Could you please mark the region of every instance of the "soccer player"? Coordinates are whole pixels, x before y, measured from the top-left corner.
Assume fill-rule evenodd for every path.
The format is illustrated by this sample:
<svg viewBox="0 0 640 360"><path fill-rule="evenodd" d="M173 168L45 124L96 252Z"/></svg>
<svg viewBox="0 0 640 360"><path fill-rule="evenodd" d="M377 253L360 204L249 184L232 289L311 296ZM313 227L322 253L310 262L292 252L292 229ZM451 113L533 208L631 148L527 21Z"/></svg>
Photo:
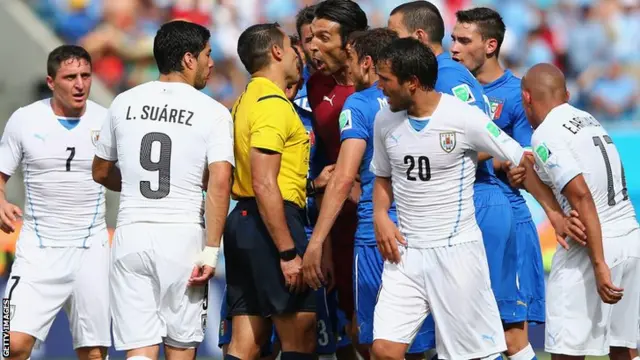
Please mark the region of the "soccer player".
<svg viewBox="0 0 640 360"><path fill-rule="evenodd" d="M522 79L522 101L528 119L535 130L531 139L535 160L535 169L541 180L550 186L567 211L575 209L586 227L587 238L586 247L572 245L567 249L557 247L548 281L547 295L545 351L552 353L554 359L579 358L608 355L612 359L637 359L636 341L640 303L640 231L634 209L628 196L624 171L620 156L610 136L593 116L568 104L569 95L563 73L552 64L540 64L531 68Z"/></svg>
<svg viewBox="0 0 640 360"><path fill-rule="evenodd" d="M304 288L301 271L302 259L307 242L304 226L304 214L309 156L309 137L291 102L286 98L285 89L299 82L299 61L290 41L277 24L257 24L243 31L238 41L238 55L252 78L233 109L237 166L234 171L233 196L238 202L228 218L225 230L225 251L229 315L232 319L233 332L226 359L253 359L259 355L259 344L264 344L271 333L271 321L275 325L281 344L281 359L313 359L316 342L316 308L314 292Z"/></svg>
<svg viewBox="0 0 640 360"><path fill-rule="evenodd" d="M378 79L374 65L382 50L398 37L396 33L387 29L376 29L352 33L346 43L348 69L357 91L347 98L340 116L340 124L342 142L336 168L326 189L322 208L307 250L307 254L313 251L320 251L331 228L359 174L361 181L362 192L358 205L358 223L355 239L354 279L356 319L360 344L370 346L373 342L373 321L374 309L382 275L383 260L376 246L373 224L373 211L372 196L374 175L369 169L373 153L373 127L375 117L379 110L387 106L386 98L378 86ZM425 338L424 334L419 334L409 351L407 358L421 358L426 350L435 346L431 343L433 336ZM309 280L309 285L318 288L322 283L321 269L305 268L305 278ZM389 215L395 221L395 207L391 207Z"/></svg>
<svg viewBox="0 0 640 360"><path fill-rule="evenodd" d="M104 358L111 343L110 330L108 277L110 252L105 217L105 189L91 178L91 163L98 134L106 115L106 109L88 99L92 80L92 65L90 55L80 46L64 45L52 50L47 59L47 84L53 93L52 98L41 100L16 110L8 121L0 142L0 224L4 232L10 233L15 231L17 219L23 216L22 210L5 200L5 184L21 165L24 175L26 206L17 245L15 258L4 296L10 303L10 359L28 359L37 340L43 343L58 312L63 308L69 318L74 347L79 359Z"/></svg>
<svg viewBox="0 0 640 360"><path fill-rule="evenodd" d="M371 167L376 176L374 187L374 220L378 245L385 260L381 288L375 310L373 355L377 358L403 359L405 353L428 314L432 312L435 323L437 353L444 359L497 357L506 347L497 304L491 289L487 259L474 212L473 193L478 151L484 151L503 160L520 163L525 151L493 123L483 111L453 96L434 91L439 73L436 57L430 48L414 38L397 39L382 51L376 66L381 86L390 106L378 112L374 126L374 155ZM397 207L399 229L388 213L394 199Z"/></svg>
<svg viewBox="0 0 640 360"><path fill-rule="evenodd" d="M207 314L207 285L215 270L221 238L229 206L231 175L234 162L232 121L228 110L222 105L199 91L205 86L213 65L210 55L210 31L199 25L182 21L174 21L162 25L154 38L154 55L160 74L159 80L140 85L117 96L111 105L107 119L101 131L93 166L94 180L107 186L118 162L120 167L122 186L117 226L114 234L110 282L114 339L116 350L126 351L128 360L158 359L159 347L163 342L167 359L194 359L198 345L203 340ZM206 199L203 195L203 179L208 173L208 177Z"/></svg>
<svg viewBox="0 0 640 360"><path fill-rule="evenodd" d="M318 155L322 154L329 163L336 163L340 147L340 135L338 119L346 98L354 92L353 82L348 77L346 47L347 36L355 31L365 30L367 26L367 16L358 4L349 0L327 0L315 5L315 17L311 25L313 37L309 47L311 59L317 70L310 78L307 84L307 92L308 100L314 116L314 134L318 141L322 143L322 151L315 151ZM346 202L331 231L331 237L336 289L338 293L339 307L350 321L354 314L353 285L353 243L357 223L356 210L356 195L352 193L351 200ZM321 262L321 254L305 254L304 261L306 266L318 267ZM319 167L320 163L313 158L314 167ZM316 198L321 206L322 195ZM354 327L350 326L349 334L353 334ZM355 187L356 193L360 187Z"/></svg>
<svg viewBox="0 0 640 360"><path fill-rule="evenodd" d="M508 70L503 69L499 62L500 47L504 39L505 25L499 13L487 8L476 8L456 12L457 21L452 34L452 44L451 51L453 59L463 64L478 80L482 85L490 103L490 116L499 127L524 147L530 147L532 129L525 116L520 93L520 80ZM507 354L513 359L530 360L536 356L529 342L526 323L544 323L544 272L537 230L525 201L518 189L510 187L504 173L500 171L500 164L495 164L495 168L500 180L499 184L509 199L512 208L515 232L517 265L518 282L517 299L519 305L510 317L503 317L505 324L505 333L508 347Z"/></svg>

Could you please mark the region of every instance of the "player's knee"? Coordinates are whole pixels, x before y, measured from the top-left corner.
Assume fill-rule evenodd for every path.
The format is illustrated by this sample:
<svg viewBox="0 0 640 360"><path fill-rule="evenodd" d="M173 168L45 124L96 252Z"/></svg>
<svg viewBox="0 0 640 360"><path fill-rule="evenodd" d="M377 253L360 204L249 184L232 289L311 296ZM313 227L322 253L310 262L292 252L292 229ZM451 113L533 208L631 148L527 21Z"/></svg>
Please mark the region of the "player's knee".
<svg viewBox="0 0 640 360"><path fill-rule="evenodd" d="M519 353L529 345L528 335L524 323L519 323L515 324L511 324L506 326L505 333L505 339L507 347L506 353L510 356Z"/></svg>
<svg viewBox="0 0 640 360"><path fill-rule="evenodd" d="M78 359L83 360L102 360L106 358L108 353L106 347L83 347L77 349L76 352L78 356Z"/></svg>
<svg viewBox="0 0 640 360"><path fill-rule="evenodd" d="M398 344L383 340L376 339L378 340L374 340L373 344L371 348L371 354L373 359L378 360L400 360L404 359L406 347L401 344Z"/></svg>
<svg viewBox="0 0 640 360"><path fill-rule="evenodd" d="M291 319L286 321L287 325L279 327L278 331L280 338L282 352L312 353L315 351L317 331L316 326L316 317L315 313L298 313Z"/></svg>
<svg viewBox="0 0 640 360"><path fill-rule="evenodd" d="M30 357L33 347L35 344L35 339L27 334L19 333L10 333L10 341L9 345L10 351L10 356L5 359L12 360L26 360Z"/></svg>

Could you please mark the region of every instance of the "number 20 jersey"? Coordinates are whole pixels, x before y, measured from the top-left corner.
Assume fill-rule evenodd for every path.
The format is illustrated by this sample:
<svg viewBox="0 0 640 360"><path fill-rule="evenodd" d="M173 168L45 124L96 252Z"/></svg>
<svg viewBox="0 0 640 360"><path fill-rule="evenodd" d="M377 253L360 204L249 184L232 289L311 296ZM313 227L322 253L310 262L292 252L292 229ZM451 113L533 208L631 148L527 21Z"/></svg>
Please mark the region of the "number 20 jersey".
<svg viewBox="0 0 640 360"><path fill-rule="evenodd" d="M233 125L229 111L221 104L187 84L153 81L138 86L117 96L108 111L108 117L101 131L95 155L105 160L118 161L122 177L122 186L117 226L140 222L174 224L203 223L204 201L202 189L203 177L208 164L225 160L234 166L233 143Z"/></svg>
<svg viewBox="0 0 640 360"><path fill-rule="evenodd" d="M483 240L477 224L473 198L477 164L477 152L487 152L497 158L518 164L524 152L520 145L497 127L481 109L469 105L450 95L441 94L441 99L425 127L418 132L411 125L406 111L393 112L387 107L379 111L374 122L374 155L370 169L377 176L391 178L399 228L411 248L429 248Z"/></svg>
<svg viewBox="0 0 640 360"><path fill-rule="evenodd" d="M531 142L536 162L536 170L541 179L552 188L559 202L567 213L572 208L562 193L563 188L575 177L582 174L593 197L601 224L603 237L608 238L623 236L638 227L635 212L628 195L624 171L620 156L612 140L606 131L593 116L568 104L563 104L553 109L538 128L533 133Z"/></svg>

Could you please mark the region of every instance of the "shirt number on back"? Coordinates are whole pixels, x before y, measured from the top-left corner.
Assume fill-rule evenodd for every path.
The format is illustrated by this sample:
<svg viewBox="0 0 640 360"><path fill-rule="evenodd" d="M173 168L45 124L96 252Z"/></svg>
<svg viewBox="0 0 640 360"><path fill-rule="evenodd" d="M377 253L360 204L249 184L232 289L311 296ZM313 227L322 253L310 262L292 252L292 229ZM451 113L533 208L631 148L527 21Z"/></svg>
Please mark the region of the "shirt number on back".
<svg viewBox="0 0 640 360"><path fill-rule="evenodd" d="M428 157L424 156L415 157L407 154L404 158L404 164L409 166L406 171L407 180L411 181L415 181L419 178L422 181L429 181L431 177L430 164ZM416 162L418 170L417 173L418 177L417 179L413 174L413 171L416 167Z"/></svg>
<svg viewBox="0 0 640 360"><path fill-rule="evenodd" d="M152 132L147 134L142 138L140 150L140 164L142 168L148 171L158 171L158 183L157 190L152 190L150 181L140 181L140 192L145 198L152 199L161 199L170 194L170 172L172 145L171 139L167 134L156 132ZM152 145L157 142L159 145L159 157L157 161L152 160Z"/></svg>
<svg viewBox="0 0 640 360"><path fill-rule="evenodd" d="M605 142L604 144L600 138L601 137L596 136L592 137L593 142L595 146L599 147L600 150L603 157L606 168L607 179L608 205L612 206L616 205L614 184L613 183L613 176L610 161L605 147L605 143L607 144L613 144L612 139L608 135L604 135L603 138ZM626 184L626 180L623 166L621 161L621 174L623 201L629 200Z"/></svg>

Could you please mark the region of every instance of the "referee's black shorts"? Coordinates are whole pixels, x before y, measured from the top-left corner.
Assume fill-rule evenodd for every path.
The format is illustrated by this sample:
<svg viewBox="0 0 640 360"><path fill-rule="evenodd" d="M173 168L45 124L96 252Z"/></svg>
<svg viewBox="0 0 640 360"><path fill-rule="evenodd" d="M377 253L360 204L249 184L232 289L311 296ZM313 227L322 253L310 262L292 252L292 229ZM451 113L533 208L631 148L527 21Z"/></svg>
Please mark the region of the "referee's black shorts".
<svg viewBox="0 0 640 360"><path fill-rule="evenodd" d="M241 315L268 316L301 312L315 312L315 293L309 289L299 294L291 293L285 285L284 277L281 270L279 253L260 216L255 198L240 200L227 219L224 235L224 251L226 272L228 317ZM299 255L303 255L307 245L307 239L304 227L304 211L293 203L285 202L284 207L287 224Z"/></svg>

